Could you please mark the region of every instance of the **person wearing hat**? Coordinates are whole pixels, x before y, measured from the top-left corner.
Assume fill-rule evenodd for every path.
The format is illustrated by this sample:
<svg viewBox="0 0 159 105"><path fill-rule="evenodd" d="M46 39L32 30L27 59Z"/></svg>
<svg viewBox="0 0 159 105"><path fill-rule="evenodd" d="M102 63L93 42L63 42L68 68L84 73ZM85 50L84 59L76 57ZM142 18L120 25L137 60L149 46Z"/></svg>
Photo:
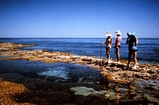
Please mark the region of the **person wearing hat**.
<svg viewBox="0 0 159 105"><path fill-rule="evenodd" d="M102 44L106 44L106 53L107 59L107 63L110 63L110 52L112 45L112 36L110 32L108 32L110 31L106 32L106 37L107 37L105 42L102 42Z"/></svg>
<svg viewBox="0 0 159 105"><path fill-rule="evenodd" d="M137 61L137 50L138 42L138 38L136 37L136 33L134 32L128 32L127 35L128 36L126 42L127 45L128 43L128 51L129 49L128 58L128 62L127 66L128 68L131 60L132 53L133 54L134 64L133 69L136 69Z"/></svg>
<svg viewBox="0 0 159 105"><path fill-rule="evenodd" d="M115 51L117 59L117 63L120 63L120 47L122 39L121 34L121 33L118 29L115 33L117 37L115 43L115 47L114 47L116 51Z"/></svg>

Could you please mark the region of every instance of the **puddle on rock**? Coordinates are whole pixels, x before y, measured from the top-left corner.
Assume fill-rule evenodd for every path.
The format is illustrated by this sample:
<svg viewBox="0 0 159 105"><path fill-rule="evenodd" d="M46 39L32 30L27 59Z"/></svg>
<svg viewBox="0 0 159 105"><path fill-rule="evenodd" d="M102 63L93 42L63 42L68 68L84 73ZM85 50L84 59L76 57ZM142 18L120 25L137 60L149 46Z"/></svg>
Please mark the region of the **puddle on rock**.
<svg viewBox="0 0 159 105"><path fill-rule="evenodd" d="M41 75L46 76L47 79L50 75L51 76L57 77L65 79L69 79L68 72L67 72L65 67L54 67L52 68L48 68L46 71L38 73L38 75Z"/></svg>
<svg viewBox="0 0 159 105"><path fill-rule="evenodd" d="M45 79L54 79L56 80L53 80L57 82L58 80L61 81L73 82L82 83L92 84L96 83L99 84L102 79L104 82L104 76L102 76L98 70L93 69L86 66L81 65L72 63L66 64L68 63L55 63L51 65L53 66L51 67L46 68L42 71L37 73L39 74L37 75L44 76L45 76Z"/></svg>

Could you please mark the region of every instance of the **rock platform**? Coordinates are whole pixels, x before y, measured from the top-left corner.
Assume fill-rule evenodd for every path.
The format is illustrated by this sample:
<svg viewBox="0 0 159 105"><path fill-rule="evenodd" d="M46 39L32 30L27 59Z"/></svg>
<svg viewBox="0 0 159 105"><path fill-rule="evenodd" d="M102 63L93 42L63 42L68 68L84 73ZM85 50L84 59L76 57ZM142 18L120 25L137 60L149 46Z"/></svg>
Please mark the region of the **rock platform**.
<svg viewBox="0 0 159 105"><path fill-rule="evenodd" d="M28 50L20 50L21 48L30 46L30 47L35 45L33 44L24 44L6 43L0 43L0 54L1 58L3 56L2 60L20 60L39 61L49 63L62 62L71 63L75 63L83 65L86 65L91 68L96 68L94 69L100 70L100 72L110 80L118 83L125 84L131 82L129 79L129 77L137 78L142 79L148 80L151 79L155 79L159 78L159 65L143 64L138 64L137 68L135 69L132 68L132 67L127 68L126 62L128 61L123 60L122 59L120 63L115 63L117 62L113 61L110 63L106 63L104 58L101 58L101 59L94 56L85 56L75 55L70 53L64 52L53 52L46 50L32 50L34 51Z"/></svg>
<svg viewBox="0 0 159 105"><path fill-rule="evenodd" d="M23 44L9 43L3 42L5 43L0 43L0 56L2 60L22 60L37 61L49 63L63 62L68 63L74 63L82 65L86 65L88 67L96 69L100 71L100 73L106 77L106 83L104 88L108 88L108 89L112 88L112 82L114 85L113 89L118 95L119 91L125 91L121 88L117 87L123 85L128 87L126 88L131 89L132 96L136 89L137 88L141 90L146 88L142 85L144 84L138 84L141 82L136 82L141 80L146 82L144 83L147 84L147 87L151 88L158 92L159 90L159 81L153 82L152 84L151 80L155 80L159 78L159 65L145 64L138 64L135 70L132 68L133 64L131 61L131 65L128 69L127 66L127 61L125 60L121 60L119 64L112 60L110 63L107 63L105 58L100 58L93 56L86 56L76 55L66 52L54 52L46 50L25 50L21 48L25 47L29 47L36 46L33 44ZM155 102L159 104L159 100L155 100L157 99L149 96L151 95L145 93L145 97L149 100ZM105 94L108 95L110 94Z"/></svg>

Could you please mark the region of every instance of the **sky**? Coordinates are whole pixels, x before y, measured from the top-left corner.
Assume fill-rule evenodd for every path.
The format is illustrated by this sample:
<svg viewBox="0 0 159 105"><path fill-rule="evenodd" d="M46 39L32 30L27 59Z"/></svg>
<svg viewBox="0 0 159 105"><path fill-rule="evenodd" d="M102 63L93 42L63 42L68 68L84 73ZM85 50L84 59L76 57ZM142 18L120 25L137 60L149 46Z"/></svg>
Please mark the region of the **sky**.
<svg viewBox="0 0 159 105"><path fill-rule="evenodd" d="M128 32L135 31L138 38L159 38L159 0L0 0L0 38L105 38L105 32L110 31L113 37L117 37L114 34L116 30L120 30L123 38L127 37L126 33Z"/></svg>

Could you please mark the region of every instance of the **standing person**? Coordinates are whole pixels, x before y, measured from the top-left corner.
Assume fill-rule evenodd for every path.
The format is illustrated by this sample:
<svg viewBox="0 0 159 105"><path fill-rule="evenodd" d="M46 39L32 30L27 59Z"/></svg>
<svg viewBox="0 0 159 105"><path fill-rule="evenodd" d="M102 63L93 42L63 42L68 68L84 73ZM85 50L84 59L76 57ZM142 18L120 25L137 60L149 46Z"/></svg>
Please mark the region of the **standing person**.
<svg viewBox="0 0 159 105"><path fill-rule="evenodd" d="M121 34L121 33L118 29L115 33L117 37L115 43L115 51L117 59L117 63L120 63L120 47L122 39Z"/></svg>
<svg viewBox="0 0 159 105"><path fill-rule="evenodd" d="M108 32L110 31L106 32L106 37L107 37L105 42L102 42L102 44L106 44L106 53L107 59L107 63L110 63L110 52L112 45L112 36L110 32Z"/></svg>
<svg viewBox="0 0 159 105"><path fill-rule="evenodd" d="M138 43L138 39L135 35L135 32L128 32L127 35L128 36L126 42L127 45L128 43L128 51L129 49L128 58L128 62L127 66L128 68L131 60L132 53L133 54L134 64L133 69L136 69L137 61L137 49Z"/></svg>

